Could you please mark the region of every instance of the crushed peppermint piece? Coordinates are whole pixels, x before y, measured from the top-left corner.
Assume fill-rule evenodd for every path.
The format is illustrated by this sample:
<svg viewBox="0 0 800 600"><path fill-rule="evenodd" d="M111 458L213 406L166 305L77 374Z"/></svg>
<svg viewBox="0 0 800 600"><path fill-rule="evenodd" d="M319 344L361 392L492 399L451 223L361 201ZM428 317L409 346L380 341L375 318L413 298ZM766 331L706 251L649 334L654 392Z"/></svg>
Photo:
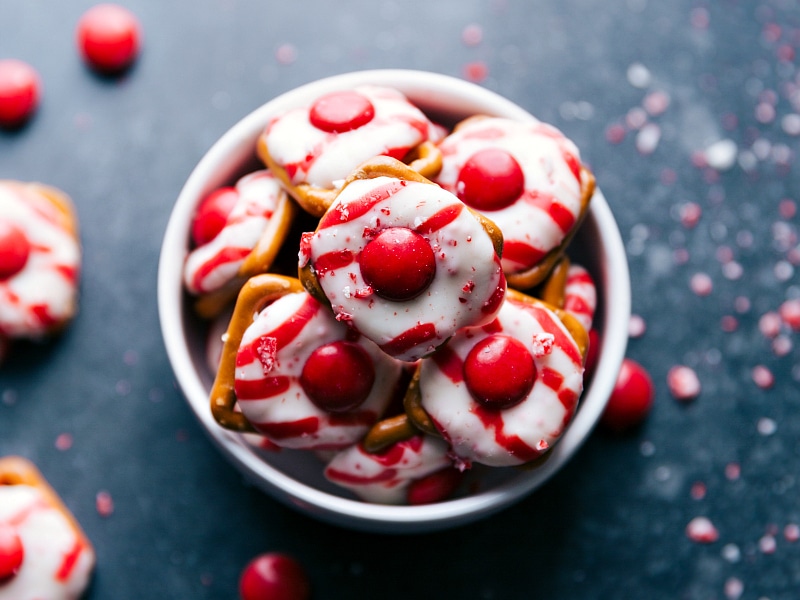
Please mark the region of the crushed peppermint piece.
<svg viewBox="0 0 800 600"><path fill-rule="evenodd" d="M673 367L668 371L667 378L667 384L670 391L674 398L681 401L689 401L699 396L701 389L701 383L695 371L687 366L679 365Z"/></svg>
<svg viewBox="0 0 800 600"><path fill-rule="evenodd" d="M96 494L96 510L101 517L108 517L112 515L114 511L114 503L111 495L108 491L102 490Z"/></svg>
<svg viewBox="0 0 800 600"><path fill-rule="evenodd" d="M277 361L277 339L273 337L267 336L261 338L258 343L256 349L257 355L262 367L264 375L268 375L276 365Z"/></svg>
<svg viewBox="0 0 800 600"><path fill-rule="evenodd" d="M775 536L767 534L760 538L758 543L759 549L762 553L767 554L773 554L775 551L777 546Z"/></svg>
<svg viewBox="0 0 800 600"><path fill-rule="evenodd" d="M706 485L702 482L697 482L693 483L690 489L690 495L692 499L697 500L701 500L706 497L707 489Z"/></svg>
<svg viewBox="0 0 800 600"><path fill-rule="evenodd" d="M724 588L725 596L727 600L738 600L742 595L744 591L744 585L742 581L735 577L730 577L725 581Z"/></svg>
<svg viewBox="0 0 800 600"><path fill-rule="evenodd" d="M634 338L638 338L644 335L647 327L645 319L641 316L637 314L632 314L629 320L628 332L629 337Z"/></svg>
<svg viewBox="0 0 800 600"><path fill-rule="evenodd" d="M713 282L711 278L708 274L700 272L692 276L690 280L690 288L695 294L702 297L710 295L713 290Z"/></svg>
<svg viewBox="0 0 800 600"><path fill-rule="evenodd" d="M73 444L73 438L71 434L67 433L62 433L57 436L55 443L55 446L57 450L64 451L69 450Z"/></svg>
<svg viewBox="0 0 800 600"><path fill-rule="evenodd" d="M462 30L461 39L466 46L476 46L480 44L483 38L483 31L480 25L472 23L468 25Z"/></svg>
<svg viewBox="0 0 800 600"><path fill-rule="evenodd" d="M759 388L766 389L771 388L774 384L775 379L773 374L765 365L756 365L752 370L751 374L754 382Z"/></svg>
<svg viewBox="0 0 800 600"><path fill-rule="evenodd" d="M549 355L552 350L554 345L555 337L552 333L541 333L533 335L532 355L536 358L541 358Z"/></svg>
<svg viewBox="0 0 800 600"><path fill-rule="evenodd" d="M691 541L699 543L713 543L719 539L719 533L717 529L710 520L706 517L699 516L692 519L686 526L686 535Z"/></svg>
<svg viewBox="0 0 800 600"><path fill-rule="evenodd" d="M790 523L785 526L783 532L784 537L787 541L792 543L797 542L800 538L800 525L794 523Z"/></svg>
<svg viewBox="0 0 800 600"><path fill-rule="evenodd" d="M758 323L759 330L763 336L771 339L777 337L781 330L781 317L777 312L769 311L761 316Z"/></svg>
<svg viewBox="0 0 800 600"><path fill-rule="evenodd" d="M730 543L723 546L721 553L722 557L727 561L731 563L737 563L741 558L741 550L736 544Z"/></svg>
<svg viewBox="0 0 800 600"><path fill-rule="evenodd" d="M794 331L800 331L800 299L791 299L784 302L779 308L778 313L783 322L787 325Z"/></svg>
<svg viewBox="0 0 800 600"><path fill-rule="evenodd" d="M741 475L741 468L740 463L732 462L725 465L725 477L730 481L735 481L739 479Z"/></svg>

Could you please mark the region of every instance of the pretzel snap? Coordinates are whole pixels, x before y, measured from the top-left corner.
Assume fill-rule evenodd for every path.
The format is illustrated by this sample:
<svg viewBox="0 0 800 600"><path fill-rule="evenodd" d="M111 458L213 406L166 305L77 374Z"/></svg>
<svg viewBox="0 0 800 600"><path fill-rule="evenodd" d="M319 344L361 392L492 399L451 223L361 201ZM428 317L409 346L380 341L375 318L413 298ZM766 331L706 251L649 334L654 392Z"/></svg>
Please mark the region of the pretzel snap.
<svg viewBox="0 0 800 600"><path fill-rule="evenodd" d="M332 203L343 181L360 163L379 155L390 156L408 163L412 169L432 178L441 166L441 156L437 146L429 141L434 137L434 126L421 111L396 90L377 86L360 86L350 90L335 91L317 98L308 106L295 108L273 119L267 126L257 142L257 153L266 166L280 178L287 190L308 213L320 217Z"/></svg>
<svg viewBox="0 0 800 600"><path fill-rule="evenodd" d="M73 516L56 493L32 463L20 457L9 456L0 458L0 535L4 542L0 547L0 600L29 600L39 598L54 600L73 600L79 597L87 586L95 564L94 548Z"/></svg>

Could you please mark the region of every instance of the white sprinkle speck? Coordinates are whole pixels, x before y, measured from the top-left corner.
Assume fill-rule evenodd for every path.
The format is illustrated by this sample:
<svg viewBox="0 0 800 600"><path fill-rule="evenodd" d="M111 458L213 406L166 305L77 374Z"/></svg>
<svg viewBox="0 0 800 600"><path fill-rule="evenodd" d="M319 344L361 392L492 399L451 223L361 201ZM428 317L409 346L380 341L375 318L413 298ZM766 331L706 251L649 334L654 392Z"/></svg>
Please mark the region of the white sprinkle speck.
<svg viewBox="0 0 800 600"><path fill-rule="evenodd" d="M636 137L636 148L641 154L648 155L653 153L657 147L661 137L661 128L657 125L653 123L648 123L641 128Z"/></svg>
<svg viewBox="0 0 800 600"><path fill-rule="evenodd" d="M630 65L627 70L627 77L629 84L636 88L645 88L649 86L652 80L651 72L642 63L636 62Z"/></svg>
<svg viewBox="0 0 800 600"><path fill-rule="evenodd" d="M725 597L729 600L738 600L744 592L744 584L739 578L732 577L725 580L724 589Z"/></svg>
<svg viewBox="0 0 800 600"><path fill-rule="evenodd" d="M741 552L739 548L736 544L730 543L725 545L722 549L721 554L724 559L730 563L734 563L738 562L741 558Z"/></svg>
<svg viewBox="0 0 800 600"><path fill-rule="evenodd" d="M646 322L640 315L636 314L632 314L629 320L629 325L628 329L629 337L634 338L638 338L642 336L646 331Z"/></svg>
<svg viewBox="0 0 800 600"><path fill-rule="evenodd" d="M702 273L698 273L693 275L690 281L690 288L697 296L709 296L713 290L713 283L709 275Z"/></svg>
<svg viewBox="0 0 800 600"><path fill-rule="evenodd" d="M641 443L640 448L640 452L642 456L647 457L652 457L655 453L655 445L650 441L646 440Z"/></svg>
<svg viewBox="0 0 800 600"><path fill-rule="evenodd" d="M789 135L794 136L800 135L800 114L795 113L791 113L784 116L781 121L781 125L784 132Z"/></svg>
<svg viewBox="0 0 800 600"><path fill-rule="evenodd" d="M729 170L735 164L738 152L738 148L735 142L729 139L723 139L711 145L705 149L704 153L707 164L712 168L719 171Z"/></svg>
<svg viewBox="0 0 800 600"><path fill-rule="evenodd" d="M776 432L777 428L777 423L772 419L764 417L759 419L756 427L759 434L766 436L771 436Z"/></svg>

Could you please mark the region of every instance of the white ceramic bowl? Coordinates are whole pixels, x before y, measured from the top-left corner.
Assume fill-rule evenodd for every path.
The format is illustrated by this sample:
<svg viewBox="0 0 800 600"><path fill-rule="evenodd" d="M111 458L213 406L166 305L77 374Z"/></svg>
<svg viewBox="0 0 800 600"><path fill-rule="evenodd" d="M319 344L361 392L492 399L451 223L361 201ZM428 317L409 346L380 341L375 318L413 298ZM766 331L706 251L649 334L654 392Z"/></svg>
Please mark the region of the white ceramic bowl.
<svg viewBox="0 0 800 600"><path fill-rule="evenodd" d="M203 427L228 459L246 477L273 497L307 514L341 526L380 532L416 532L436 530L484 518L531 493L562 467L586 439L597 422L611 392L626 348L630 303L630 284L625 252L617 225L600 190L593 199L589 213L569 252L593 274L598 288L599 304L595 324L601 335L598 366L583 395L576 415L559 442L551 449L549 459L536 469L493 469L476 467L470 475L477 480L477 492L440 503L418 506L387 506L362 502L323 479L321 462L311 454L297 451L265 452L253 447L240 435L219 427L211 415L207 400L214 376L207 364L204 326L194 315L181 283L182 267L189 248L191 218L200 198L219 186L232 183L238 176L260 167L255 157L256 139L269 119L289 108L308 103L323 93L364 84L384 85L398 89L435 120L451 124L472 114L487 114L525 120L532 116L513 102L476 85L440 74L403 70L380 70L349 73L319 80L286 93L264 104L227 131L210 149L190 175L177 200L164 237L159 266L158 301L162 331L169 359L182 391Z"/></svg>

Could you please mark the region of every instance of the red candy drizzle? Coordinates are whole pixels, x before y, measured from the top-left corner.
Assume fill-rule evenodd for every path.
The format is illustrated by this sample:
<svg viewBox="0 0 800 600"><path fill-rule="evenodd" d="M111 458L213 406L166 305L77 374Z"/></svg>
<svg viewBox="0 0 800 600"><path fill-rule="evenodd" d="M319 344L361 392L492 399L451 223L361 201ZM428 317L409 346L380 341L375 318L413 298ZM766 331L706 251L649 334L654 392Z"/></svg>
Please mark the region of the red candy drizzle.
<svg viewBox="0 0 800 600"><path fill-rule="evenodd" d="M418 296L426 290L433 280L436 272L435 255L428 240L421 235L407 228L401 227L394 227L383 230L363 248L359 258L361 272L366 283L382 298L395 301L409 300Z"/></svg>
<svg viewBox="0 0 800 600"><path fill-rule="evenodd" d="M20 538L16 530L13 526L6 524L0 524L0 586L6 580L14 576L21 566L24 558L24 549Z"/></svg>
<svg viewBox="0 0 800 600"><path fill-rule="evenodd" d="M238 193L234 187L223 187L212 192L204 198L198 208L192 224L192 236L196 245L203 245L214 239L222 230L226 224L229 215L233 209L238 199Z"/></svg>
<svg viewBox="0 0 800 600"><path fill-rule="evenodd" d="M375 378L374 366L370 357L362 347L351 342L337 341L321 346L313 351L303 368L300 380L301 385L313 403L323 410L333 412L342 412L354 409L364 402L372 389Z"/></svg>
<svg viewBox="0 0 800 600"><path fill-rule="evenodd" d="M474 209L490 211L502 209L512 204L524 192L524 174L519 164L513 156L506 151L496 148L486 148L475 153L466 161L459 174L456 185L457 195L465 203Z"/></svg>
<svg viewBox="0 0 800 600"><path fill-rule="evenodd" d="M471 349L464 363L464 379L471 394L485 408L499 410L511 407L522 401L530 393L537 376L537 371L531 354L521 341L509 336L497 334L483 339Z"/></svg>
<svg viewBox="0 0 800 600"><path fill-rule="evenodd" d="M23 269L27 261L31 251L31 245L25 234L19 227L9 220L0 218L0 280L8 279L16 274Z"/></svg>
<svg viewBox="0 0 800 600"><path fill-rule="evenodd" d="M309 119L313 126L323 131L331 133L342 133L356 129L370 122L375 114L374 107L368 98L354 91L340 91L321 96L313 105L310 110Z"/></svg>

